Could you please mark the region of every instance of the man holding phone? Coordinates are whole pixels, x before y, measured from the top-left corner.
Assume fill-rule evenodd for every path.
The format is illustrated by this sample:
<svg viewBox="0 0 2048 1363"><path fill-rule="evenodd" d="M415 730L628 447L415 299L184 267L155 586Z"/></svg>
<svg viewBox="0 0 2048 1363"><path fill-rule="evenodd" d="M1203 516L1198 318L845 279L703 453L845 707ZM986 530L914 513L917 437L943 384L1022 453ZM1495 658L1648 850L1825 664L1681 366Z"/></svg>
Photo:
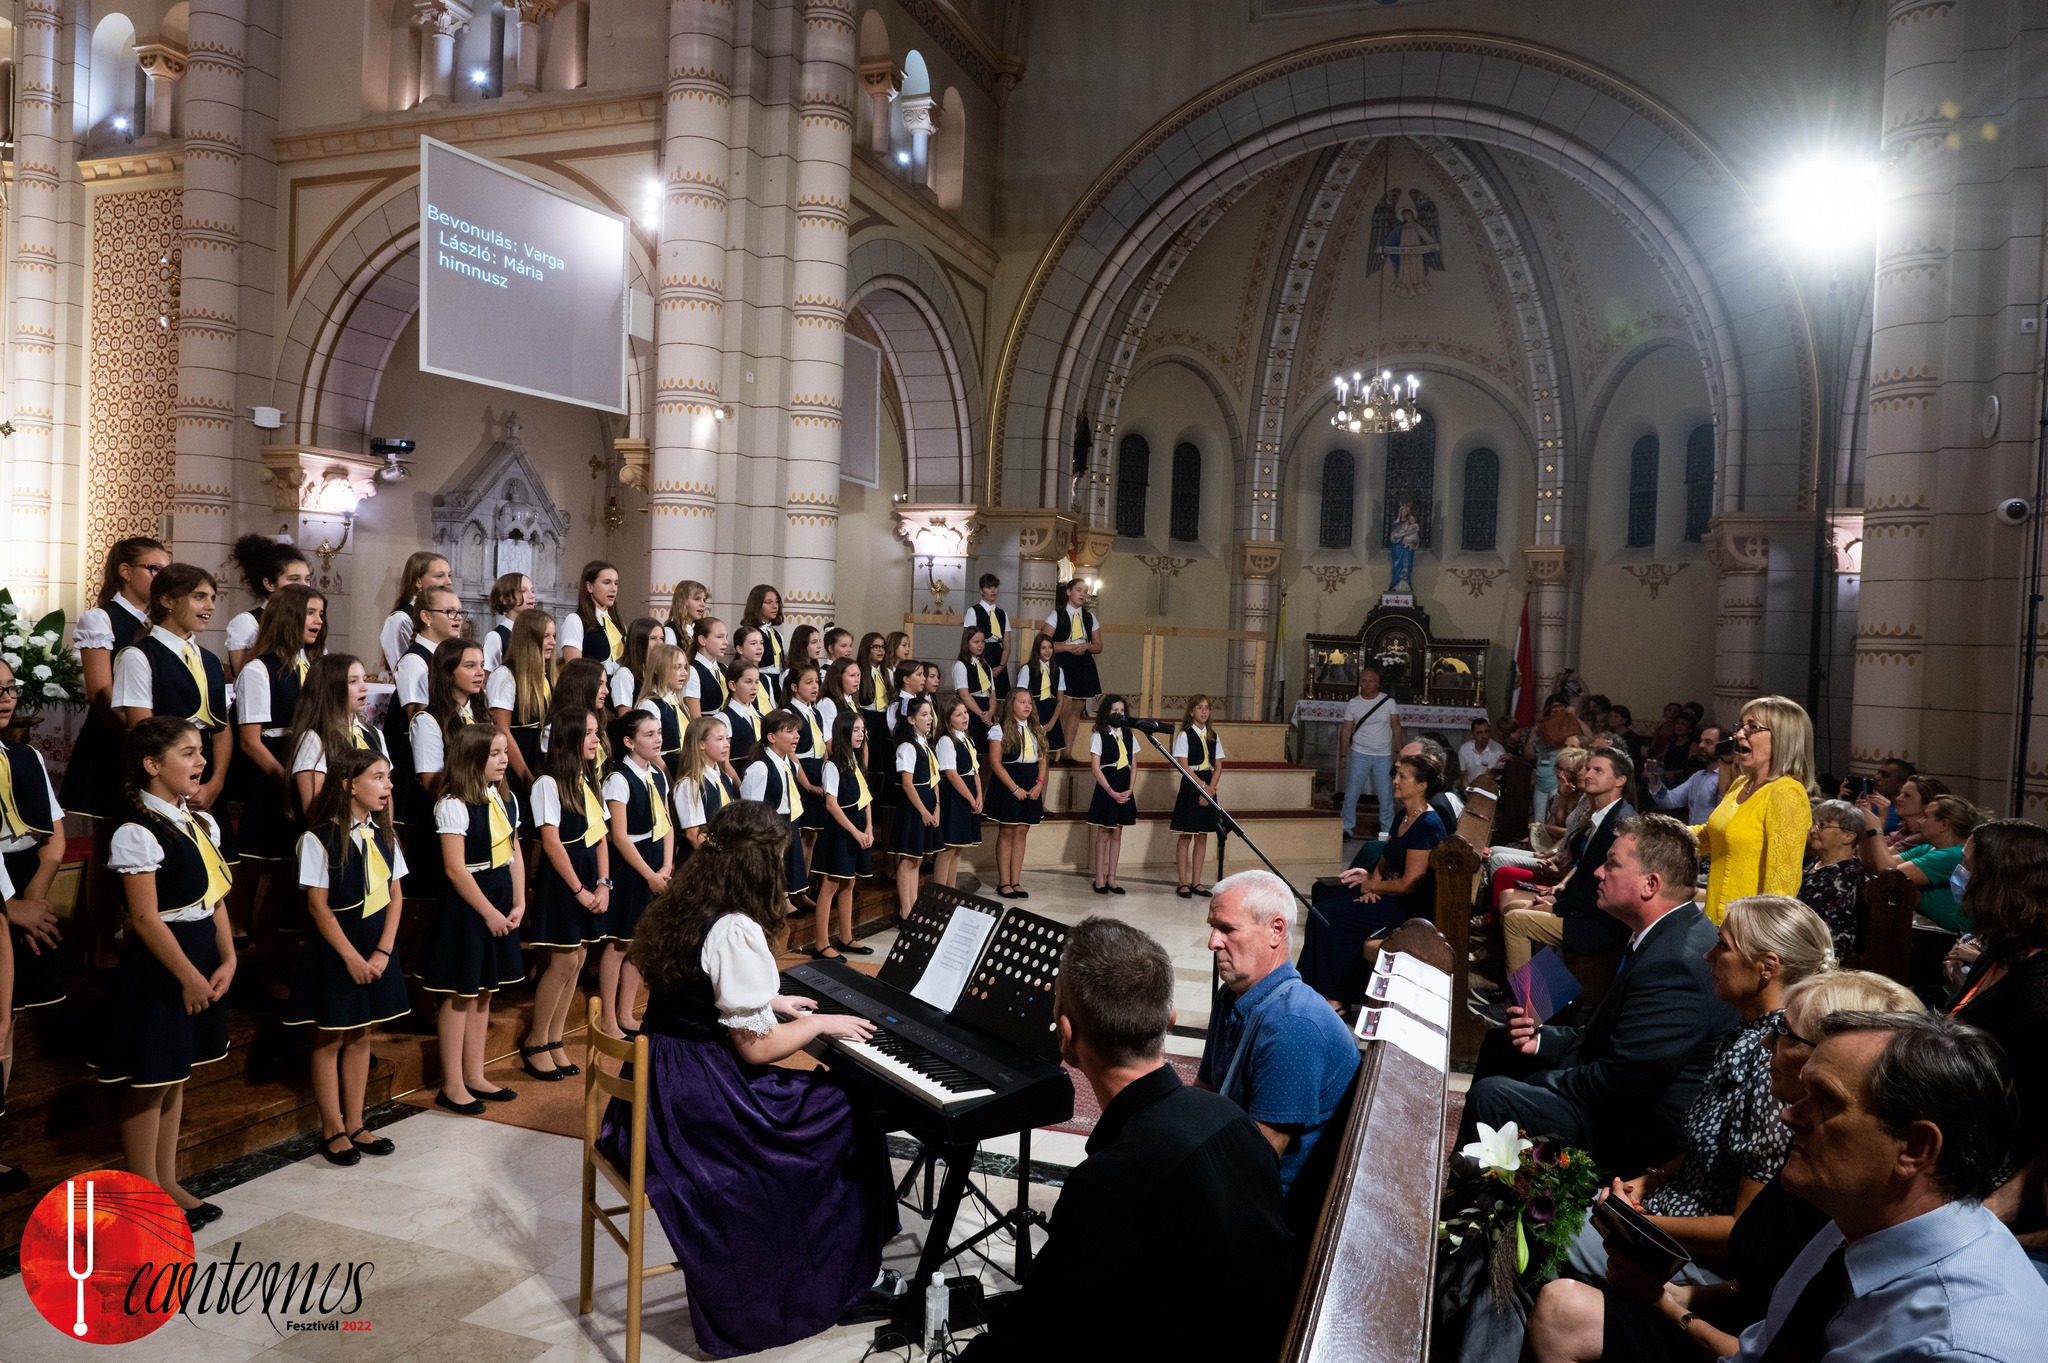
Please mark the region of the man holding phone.
<svg viewBox="0 0 2048 1363"><path fill-rule="evenodd" d="M1703 766L1677 787L1666 789L1663 783L1661 764L1650 764L1645 770L1645 784L1650 804L1659 811L1683 811L1685 823L1693 827L1703 825L1718 805L1735 773L1734 746L1719 726L1709 725L1700 730L1694 753Z"/></svg>

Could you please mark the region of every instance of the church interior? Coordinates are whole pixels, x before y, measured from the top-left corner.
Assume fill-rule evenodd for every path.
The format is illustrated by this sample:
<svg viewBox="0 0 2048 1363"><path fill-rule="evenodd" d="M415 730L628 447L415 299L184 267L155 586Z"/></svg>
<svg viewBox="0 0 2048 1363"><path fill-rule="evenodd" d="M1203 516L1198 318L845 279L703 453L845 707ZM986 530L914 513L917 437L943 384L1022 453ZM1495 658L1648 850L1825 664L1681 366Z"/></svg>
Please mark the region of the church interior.
<svg viewBox="0 0 2048 1363"><path fill-rule="evenodd" d="M160 1357L533 1360L1111 1358L1138 1346L1220 1359L1854 1358L1858 1297L1809 1323L1805 1248L1864 1234L1815 1193L1790 1038L1833 1056L1843 1016L1911 1015L1897 1041L1989 1058L2012 1104L1985 1189L1919 1176L1984 1217L2028 1312L2048 1261L2048 1069L2008 1041L2048 1021L2048 621L2048 8L2013 0L22 0L0 10L1 435L0 845L10 940L0 987L0 1359L57 1360L115 1338ZM57 1260L88 1173L156 1207L191 1274L242 1262L375 1264L355 1303L125 1305ZM1097 1255L1196 1235L1230 1241L1266 1275L1206 1338L1184 1249L1105 1296ZM1567 1114L1527 1096L1554 1048L1644 1047L1658 1007L1669 1066L1610 1058ZM1741 1227L1754 1197L1816 1213L1758 1289ZM1721 1156L1746 1104L1755 1148L1677 1211L1686 1162ZM1624 1234L1677 1248L1641 1294L1607 1260ZM1660 912L1699 935L1651 999ZM725 1122L760 1143L752 1165L702 1133ZM1133 1145L1189 1150L1206 1123L1200 1176ZM1671 1109L1652 1139L1614 1114ZM1566 1146L1603 1178L1560 1179Z"/></svg>

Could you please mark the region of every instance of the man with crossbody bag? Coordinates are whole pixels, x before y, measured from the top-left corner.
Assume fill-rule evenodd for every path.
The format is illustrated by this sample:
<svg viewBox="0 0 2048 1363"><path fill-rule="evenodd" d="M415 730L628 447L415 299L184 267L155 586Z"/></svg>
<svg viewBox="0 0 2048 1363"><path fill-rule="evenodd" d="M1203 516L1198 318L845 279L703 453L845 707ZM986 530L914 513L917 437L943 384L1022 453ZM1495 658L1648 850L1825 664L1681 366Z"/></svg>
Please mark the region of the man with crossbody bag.
<svg viewBox="0 0 2048 1363"><path fill-rule="evenodd" d="M1339 736L1339 751L1346 763L1346 777L1342 807L1343 838L1348 841L1355 839L1356 805L1369 780L1376 800L1377 839L1384 835L1385 824L1393 807L1391 782L1392 758L1403 742L1398 705L1390 695L1381 692L1379 670L1367 663L1358 670L1358 694L1348 701Z"/></svg>

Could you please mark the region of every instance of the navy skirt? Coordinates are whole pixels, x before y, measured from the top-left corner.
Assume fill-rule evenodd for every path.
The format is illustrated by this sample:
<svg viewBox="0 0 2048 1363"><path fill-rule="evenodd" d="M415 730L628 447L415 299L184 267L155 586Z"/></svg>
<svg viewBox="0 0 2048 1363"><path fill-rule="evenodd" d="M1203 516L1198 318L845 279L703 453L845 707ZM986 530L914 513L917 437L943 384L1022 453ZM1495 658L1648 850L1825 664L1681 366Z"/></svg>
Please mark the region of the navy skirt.
<svg viewBox="0 0 2048 1363"><path fill-rule="evenodd" d="M614 847L612 862L613 885L607 912L603 918L602 938L629 943L640 918L653 897L653 892L647 881L621 858ZM651 867L658 868L665 854L664 840L649 840L635 845L643 861Z"/></svg>
<svg viewBox="0 0 2048 1363"><path fill-rule="evenodd" d="M1137 803L1134 798L1126 802L1117 802L1097 783L1090 803L1087 820L1090 824L1106 827L1124 827L1134 825L1137 820ZM1132 780L1132 768L1127 767L1120 769L1104 769L1102 779L1119 792L1130 792Z"/></svg>
<svg viewBox="0 0 2048 1363"><path fill-rule="evenodd" d="M342 959L317 931L301 946L293 962L290 995L282 1018L286 1025L311 1025L320 1030L350 1030L387 1021L410 1013L410 1001L395 947L380 978L367 985L356 984ZM389 909L368 917L353 909L336 915L344 936L366 962L378 948Z"/></svg>
<svg viewBox="0 0 2048 1363"><path fill-rule="evenodd" d="M1032 798L1016 795L1004 781L991 778L989 794L985 802L985 815L1000 825L1036 825L1043 819L1043 797ZM1004 769L1012 783L1027 791L1038 781L1039 763L1034 762L1006 762Z"/></svg>
<svg viewBox="0 0 2048 1363"><path fill-rule="evenodd" d="M1048 749L1055 752L1063 750L1066 746L1064 733L1060 726L1053 721L1059 707L1059 699L1057 695L1050 698L1033 697L1034 710L1041 728L1044 732Z"/></svg>
<svg viewBox="0 0 2048 1363"><path fill-rule="evenodd" d="M918 857L929 856L945 847L942 813L940 825L928 825L917 808L905 797L899 801L889 846L889 850L899 855ZM919 800L929 798L920 791ZM933 792L931 798L937 798L937 792Z"/></svg>
<svg viewBox="0 0 2048 1363"><path fill-rule="evenodd" d="M591 912L576 900L575 891L563 879L543 849L538 851L536 881L529 895L527 916L521 922L519 933L523 946L568 949L586 946L603 940L606 915ZM593 885L598 878L595 849L578 840L564 844L564 849L583 886Z"/></svg>
<svg viewBox="0 0 2048 1363"><path fill-rule="evenodd" d="M243 858L267 861L295 860L298 840L305 829L298 816L296 793L256 769L254 763L244 758L248 771L249 785L237 830L237 841ZM263 745L286 772L290 781L289 734L263 738Z"/></svg>
<svg viewBox="0 0 2048 1363"><path fill-rule="evenodd" d="M809 871L805 861L802 842L798 829L785 820L784 825L788 835L783 854L785 874L785 892L790 895L807 893L809 884Z"/></svg>
<svg viewBox="0 0 2048 1363"><path fill-rule="evenodd" d="M796 759L805 781L820 788L817 792L802 790L804 809L797 823L800 828L815 831L822 830L830 821L824 807L824 797L822 790L823 757L801 756Z"/></svg>
<svg viewBox="0 0 2048 1363"><path fill-rule="evenodd" d="M9 929L14 961L14 983L13 1006L16 1011L62 1002L66 994L59 948L32 940L27 933L10 925ZM33 847L4 855L7 874L19 893L29 885L38 869L41 849Z"/></svg>
<svg viewBox="0 0 2048 1363"><path fill-rule="evenodd" d="M1101 694L1096 655L1086 652L1057 654L1064 690L1069 697L1085 700Z"/></svg>
<svg viewBox="0 0 2048 1363"><path fill-rule="evenodd" d="M649 1032L652 1099L646 1120L647 1195L681 1268L696 1342L707 1357L724 1358L794 1343L829 1329L877 1277L882 1245L897 1229L887 1152L879 1128L862 1120L847 1093L828 1074L745 1064L726 1040L688 1040ZM631 1105L615 1099L605 1113L599 1147L623 1168L630 1143Z"/></svg>
<svg viewBox="0 0 2048 1363"><path fill-rule="evenodd" d="M424 818L416 818L399 830L407 843L407 873L403 879L403 891L408 902L440 899L448 895L446 866L441 837L430 809Z"/></svg>
<svg viewBox="0 0 2048 1363"><path fill-rule="evenodd" d="M185 1013L182 985L153 955L137 933L130 932L123 948L114 985L107 996L97 1065L99 1082L154 1088L186 1081L195 1067L224 1059L229 1049L227 1007L217 1000L195 1015ZM221 964L215 921L208 919L165 923L184 956L201 974L209 977Z"/></svg>
<svg viewBox="0 0 2048 1363"><path fill-rule="evenodd" d="M873 873L871 849L863 846L828 814L813 849L812 869L829 878L844 881ZM851 822L864 831L870 827L869 809L842 809Z"/></svg>
<svg viewBox="0 0 2048 1363"><path fill-rule="evenodd" d="M518 929L499 936L493 935L473 907L451 890L434 904L422 948L421 987L424 991L467 998L521 984L525 976ZM471 873L487 901L507 912L512 902L512 874L510 865Z"/></svg>
<svg viewBox="0 0 2048 1363"><path fill-rule="evenodd" d="M1205 798L1195 784L1182 777L1179 783L1179 791L1170 822L1171 829L1177 833L1194 834L1214 833L1217 828L1217 812L1213 802L1205 802Z"/></svg>
<svg viewBox="0 0 2048 1363"><path fill-rule="evenodd" d="M100 718L96 711L86 712L71 759L67 764L59 790L60 802L66 811L101 820L123 820L132 808L125 792L122 770L124 734Z"/></svg>
<svg viewBox="0 0 2048 1363"><path fill-rule="evenodd" d="M982 841L981 816L974 811L971 804L956 791L950 782L942 779L941 798L941 824L939 830L944 847L957 849L978 846ZM962 775L961 779L978 790L982 777Z"/></svg>

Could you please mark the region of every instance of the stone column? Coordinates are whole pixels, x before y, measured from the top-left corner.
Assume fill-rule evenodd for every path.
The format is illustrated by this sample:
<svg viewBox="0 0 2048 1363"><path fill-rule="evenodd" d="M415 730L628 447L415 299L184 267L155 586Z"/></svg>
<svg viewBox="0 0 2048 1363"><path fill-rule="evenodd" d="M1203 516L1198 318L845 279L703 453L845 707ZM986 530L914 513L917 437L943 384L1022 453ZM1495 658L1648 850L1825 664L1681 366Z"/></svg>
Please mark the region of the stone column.
<svg viewBox="0 0 2048 1363"><path fill-rule="evenodd" d="M871 107L870 151L876 156L886 158L889 151L890 123L889 103L901 84L901 72L891 57L862 63L859 68L860 81Z"/></svg>
<svg viewBox="0 0 2048 1363"><path fill-rule="evenodd" d="M1232 582L1234 629L1260 634L1266 642L1263 651L1254 640L1231 640L1227 649L1229 693L1227 716L1233 720L1256 721L1263 718L1265 682L1274 672L1271 632L1274 602L1277 594L1275 579L1285 545L1275 540L1255 540L1240 544Z"/></svg>
<svg viewBox="0 0 2048 1363"><path fill-rule="evenodd" d="M185 113L185 160L181 238L182 275L178 328L179 349L175 480L171 506L175 558L220 572L234 534L231 515L235 466L234 439L237 397L242 179L242 128L244 97L245 0L195 0L190 12L189 75Z"/></svg>
<svg viewBox="0 0 2048 1363"><path fill-rule="evenodd" d="M689 579L713 583L723 348L723 314L735 9L731 0L671 0L663 156L664 199L657 259L656 384L649 493L652 518L648 605L651 611L665 611L676 582Z"/></svg>
<svg viewBox="0 0 2048 1363"><path fill-rule="evenodd" d="M420 83L422 94L421 103L435 101L445 104L453 99L456 43L456 35L467 28L472 16L471 6L463 0L413 0L414 25L423 29Z"/></svg>
<svg viewBox="0 0 2048 1363"><path fill-rule="evenodd" d="M929 94L903 97L899 100L906 129L911 135L911 163L908 169L917 183L929 185L931 175L930 154L931 139L937 130L939 116L935 99Z"/></svg>
<svg viewBox="0 0 2048 1363"><path fill-rule="evenodd" d="M168 43L154 42L136 47L137 59L146 76L147 90L146 134L152 138L169 138L172 134L175 85L186 73L188 57L186 49Z"/></svg>
<svg viewBox="0 0 2048 1363"><path fill-rule="evenodd" d="M526 93L538 92L541 87L540 56L540 24L555 12L558 0L515 0L516 18L516 48L514 90Z"/></svg>
<svg viewBox="0 0 2048 1363"><path fill-rule="evenodd" d="M50 549L52 535L53 427L55 382L56 268L58 257L57 88L58 0L24 0L20 14L18 79L21 92L15 154L17 229L12 283L16 322L12 423L16 431L8 442L7 584L33 617L49 609Z"/></svg>
<svg viewBox="0 0 2048 1363"><path fill-rule="evenodd" d="M1534 659L1539 700L1557 689L1564 671L1573 665L1568 631L1572 582L1572 550L1568 545L1538 544L1523 549L1530 592Z"/></svg>
<svg viewBox="0 0 2048 1363"><path fill-rule="evenodd" d="M1736 721L1744 704L1763 693L1760 678L1770 538L1764 527L1744 524L1740 517L1716 516L1705 545L1709 560L1718 573L1719 592L1715 639L1715 671L1712 687L1714 701L1710 721L1726 726Z"/></svg>
<svg viewBox="0 0 2048 1363"><path fill-rule="evenodd" d="M1060 566L1068 555L1075 527L1074 519L1049 509L1007 513L1004 518L1017 517L1019 563L1017 577L1017 619L1013 621L1013 629L1027 627L1035 631L1043 628L1043 622L1051 616L1060 598L1058 587ZM1005 658L1014 667L1025 660L1015 647Z"/></svg>
<svg viewBox="0 0 2048 1363"><path fill-rule="evenodd" d="M788 410L791 424L784 476L786 489L782 584L785 615L790 621L824 626L835 618L836 536L838 522L849 217L855 76L855 26L852 0L804 0L797 139L796 232L793 252Z"/></svg>

